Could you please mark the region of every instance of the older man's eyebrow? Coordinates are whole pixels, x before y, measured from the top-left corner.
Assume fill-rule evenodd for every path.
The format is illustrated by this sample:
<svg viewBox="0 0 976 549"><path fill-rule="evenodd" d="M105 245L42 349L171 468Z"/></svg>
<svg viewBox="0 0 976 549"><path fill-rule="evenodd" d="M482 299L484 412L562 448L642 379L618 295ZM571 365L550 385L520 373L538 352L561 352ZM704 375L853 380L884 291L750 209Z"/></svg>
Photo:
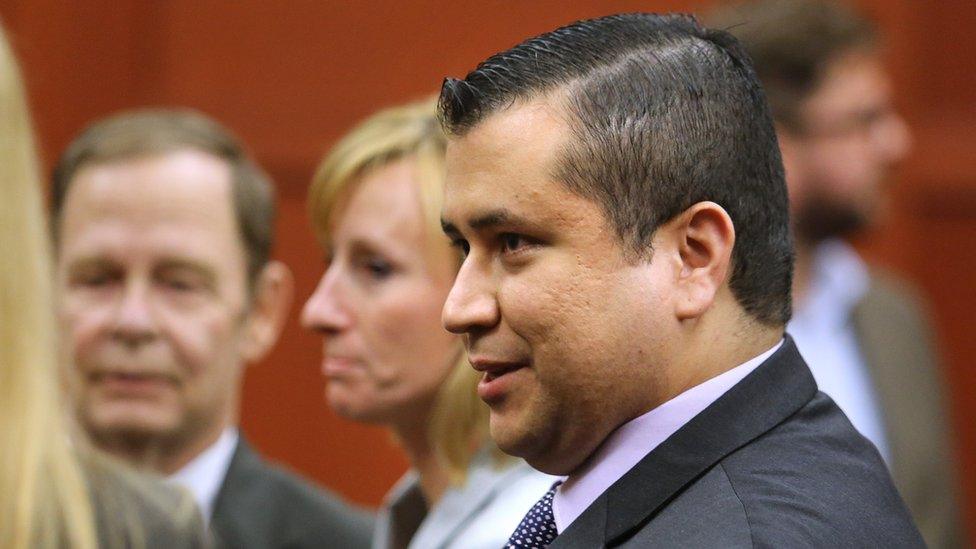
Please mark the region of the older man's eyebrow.
<svg viewBox="0 0 976 549"><path fill-rule="evenodd" d="M191 259L175 258L169 258L162 261L153 269L155 273L184 272L191 273L202 278L206 285L215 286L217 281L218 276L214 268L202 262Z"/></svg>

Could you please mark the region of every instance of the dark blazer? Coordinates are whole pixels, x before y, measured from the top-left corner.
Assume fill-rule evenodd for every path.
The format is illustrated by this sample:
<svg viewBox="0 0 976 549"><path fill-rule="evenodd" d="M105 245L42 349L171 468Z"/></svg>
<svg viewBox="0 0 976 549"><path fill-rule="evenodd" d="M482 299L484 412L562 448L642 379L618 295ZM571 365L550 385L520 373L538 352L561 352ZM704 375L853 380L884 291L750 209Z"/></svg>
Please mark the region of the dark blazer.
<svg viewBox="0 0 976 549"><path fill-rule="evenodd" d="M818 391L814 380L788 335L783 346L759 367L645 457L597 499L550 547L555 548L589 548L607 546L644 547L925 547L875 447L857 432L831 399Z"/></svg>
<svg viewBox="0 0 976 549"><path fill-rule="evenodd" d="M871 286L853 310L851 318L861 353L872 379L881 408L890 455L892 476L927 544L934 549L963 547L964 533L958 510L957 476L950 436L949 421L940 365L934 348L932 331L923 308L911 289L903 283L883 273L872 273Z"/></svg>
<svg viewBox="0 0 976 549"><path fill-rule="evenodd" d="M215 501L211 527L218 546L236 549L321 548L369 548L372 528L372 518L340 501L336 496L315 487L294 475L263 461L250 447L242 437L236 449L224 481Z"/></svg>

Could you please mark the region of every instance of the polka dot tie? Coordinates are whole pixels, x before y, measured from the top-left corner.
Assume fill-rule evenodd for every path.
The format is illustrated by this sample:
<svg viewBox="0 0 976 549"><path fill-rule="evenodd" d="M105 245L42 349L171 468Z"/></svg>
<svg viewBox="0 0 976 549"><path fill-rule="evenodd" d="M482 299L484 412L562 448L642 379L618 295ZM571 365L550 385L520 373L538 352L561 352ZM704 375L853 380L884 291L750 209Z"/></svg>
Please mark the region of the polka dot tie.
<svg viewBox="0 0 976 549"><path fill-rule="evenodd" d="M547 493L529 510L507 542L504 549L521 548L546 548L558 535L552 508L553 499L557 488L561 482L557 481Z"/></svg>

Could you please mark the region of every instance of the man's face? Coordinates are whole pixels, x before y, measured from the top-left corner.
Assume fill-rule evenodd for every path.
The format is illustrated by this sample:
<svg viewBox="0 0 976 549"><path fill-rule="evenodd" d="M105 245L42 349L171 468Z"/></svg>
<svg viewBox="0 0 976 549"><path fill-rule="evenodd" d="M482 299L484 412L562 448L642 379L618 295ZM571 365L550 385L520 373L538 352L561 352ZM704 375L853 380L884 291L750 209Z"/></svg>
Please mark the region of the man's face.
<svg viewBox="0 0 976 549"><path fill-rule="evenodd" d="M873 222L884 199L884 183L893 167L907 154L910 146L910 136L906 124L893 108L889 79L876 55L867 51L858 51L841 56L830 65L820 85L802 105L800 115L803 131L786 139L795 146L785 155L787 173L799 236L805 240L815 242L824 238L842 236L860 229Z"/></svg>
<svg viewBox="0 0 976 549"><path fill-rule="evenodd" d="M618 425L648 410L656 399L654 373L664 366L669 330L669 286L673 278L671 268L664 260L637 261L628 255L597 204L572 193L552 176L557 151L567 141L568 129L553 107L536 102L516 106L492 115L462 137L451 140L447 155L447 178L443 216L447 234L468 252L443 310L443 322L450 331L463 334L473 367L485 372L477 392L491 407L491 435L502 449L549 473L566 474L577 468Z"/></svg>
<svg viewBox="0 0 976 549"><path fill-rule="evenodd" d="M241 348L247 311L246 261L233 210L229 167L224 161L200 152L184 151L83 167L74 178L62 214L57 271L60 307L71 385L79 419L97 442L116 444L147 439L169 440L178 445L203 429L223 428L235 409L242 367Z"/></svg>

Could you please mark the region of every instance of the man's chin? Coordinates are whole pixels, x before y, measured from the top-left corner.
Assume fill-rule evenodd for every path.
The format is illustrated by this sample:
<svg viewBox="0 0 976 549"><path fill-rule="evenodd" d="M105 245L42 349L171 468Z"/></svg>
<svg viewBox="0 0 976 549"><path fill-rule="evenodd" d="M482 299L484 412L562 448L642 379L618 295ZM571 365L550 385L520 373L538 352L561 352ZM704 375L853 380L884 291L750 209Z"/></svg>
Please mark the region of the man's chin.
<svg viewBox="0 0 976 549"><path fill-rule="evenodd" d="M123 440L131 444L137 444L155 439L169 437L174 431L178 430L178 421L169 414L162 414L157 410L131 409L114 409L110 410L101 410L87 415L84 425L95 441L112 439L116 441Z"/></svg>
<svg viewBox="0 0 976 549"><path fill-rule="evenodd" d="M837 203L823 198L811 197L802 209L796 212L795 220L797 235L803 241L812 244L816 244L829 239L852 237L868 229L877 218L880 205L871 205L865 204L858 206Z"/></svg>
<svg viewBox="0 0 976 549"><path fill-rule="evenodd" d="M535 429L515 421L508 417L501 417L493 410L491 414L490 429L490 434L493 440L500 450L509 455L523 459L530 463L536 460L537 456L545 454L542 434L539 429Z"/></svg>

